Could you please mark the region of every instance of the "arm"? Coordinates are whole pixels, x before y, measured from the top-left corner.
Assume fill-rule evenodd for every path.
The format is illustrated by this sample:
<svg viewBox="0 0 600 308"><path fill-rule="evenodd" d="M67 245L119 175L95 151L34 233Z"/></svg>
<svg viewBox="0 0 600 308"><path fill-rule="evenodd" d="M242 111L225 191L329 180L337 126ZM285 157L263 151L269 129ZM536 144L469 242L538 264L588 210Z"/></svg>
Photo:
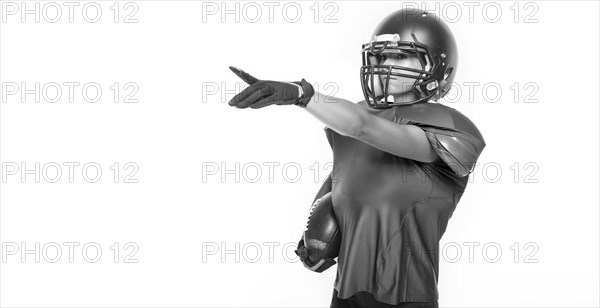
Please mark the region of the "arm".
<svg viewBox="0 0 600 308"><path fill-rule="evenodd" d="M344 99L328 97L316 91L305 109L316 118L335 131L342 135L352 137L388 153L402 157L428 163L435 161L438 157L428 141L424 131L413 125L400 125L390 121L370 114L358 105ZM333 102L325 102L326 99Z"/></svg>
<svg viewBox="0 0 600 308"><path fill-rule="evenodd" d="M426 134L418 127L411 125L400 125L370 114L357 105L346 100L334 97L334 103L323 102L326 96L314 91L313 87L305 80L294 83L263 80L258 79L235 67L229 67L233 72L249 84L250 86L230 100L229 105L239 108L249 108L257 109L272 105L297 105L303 107L310 113L325 124L340 134L352 137L381 150L397 156L423 162L433 162L438 157L427 140Z"/></svg>

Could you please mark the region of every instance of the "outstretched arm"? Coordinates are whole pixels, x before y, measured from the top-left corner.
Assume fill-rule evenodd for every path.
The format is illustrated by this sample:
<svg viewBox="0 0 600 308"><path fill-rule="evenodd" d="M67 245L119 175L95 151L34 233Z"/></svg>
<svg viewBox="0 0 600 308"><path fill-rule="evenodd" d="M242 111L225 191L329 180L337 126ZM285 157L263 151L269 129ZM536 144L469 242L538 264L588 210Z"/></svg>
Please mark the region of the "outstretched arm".
<svg viewBox="0 0 600 308"><path fill-rule="evenodd" d="M297 105L303 107L310 113L326 125L340 134L352 137L388 153L398 156L423 162L433 162L438 158L427 139L425 132L415 125L401 125L370 114L359 106L341 98L329 98L333 103L325 102L326 96L314 91L312 85L303 79L301 82L284 82L264 80L260 80L237 68L229 67L232 71L250 85L250 86L230 100L229 105L239 108L250 108L257 109L272 105Z"/></svg>
<svg viewBox="0 0 600 308"><path fill-rule="evenodd" d="M333 97L328 97L316 91L305 109L324 124L340 134L354 138L393 155L428 163L435 161L438 157L428 141L425 132L417 126L411 125L400 125L391 121L370 114L360 106L344 99Z"/></svg>

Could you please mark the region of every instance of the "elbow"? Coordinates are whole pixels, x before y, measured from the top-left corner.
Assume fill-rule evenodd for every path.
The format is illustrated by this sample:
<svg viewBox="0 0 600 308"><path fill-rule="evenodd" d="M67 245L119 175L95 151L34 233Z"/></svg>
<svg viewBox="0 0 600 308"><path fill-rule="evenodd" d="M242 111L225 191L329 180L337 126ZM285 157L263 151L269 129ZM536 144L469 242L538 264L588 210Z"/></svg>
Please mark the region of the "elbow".
<svg viewBox="0 0 600 308"><path fill-rule="evenodd" d="M357 122L350 123L348 124L346 129L345 130L344 135L357 139L361 139L364 135L365 130L364 129L364 124L359 121L355 121Z"/></svg>
<svg viewBox="0 0 600 308"><path fill-rule="evenodd" d="M366 129L366 124L367 122L365 118L359 116L349 123L348 123L346 131L346 136L362 140L364 137Z"/></svg>

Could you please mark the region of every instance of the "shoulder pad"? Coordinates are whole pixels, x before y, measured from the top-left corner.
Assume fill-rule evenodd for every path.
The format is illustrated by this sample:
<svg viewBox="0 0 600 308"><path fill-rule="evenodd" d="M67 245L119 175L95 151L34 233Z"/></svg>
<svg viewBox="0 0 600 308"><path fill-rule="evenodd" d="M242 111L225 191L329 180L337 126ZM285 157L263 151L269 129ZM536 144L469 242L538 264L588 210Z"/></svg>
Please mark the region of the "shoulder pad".
<svg viewBox="0 0 600 308"><path fill-rule="evenodd" d="M432 103L421 103L397 107L396 112L396 116L408 120L409 123L421 127L426 133L428 139L441 159L452 168L455 173L462 177L467 175L472 171L479 156L485 146L485 142L480 132L473 122L457 110L440 104Z"/></svg>
<svg viewBox="0 0 600 308"><path fill-rule="evenodd" d="M433 126L448 129L465 133L483 141L483 137L478 129L470 119L454 108L435 103L423 103L419 104L414 104L398 107L396 107L396 115L412 122L417 125L421 124L422 125Z"/></svg>

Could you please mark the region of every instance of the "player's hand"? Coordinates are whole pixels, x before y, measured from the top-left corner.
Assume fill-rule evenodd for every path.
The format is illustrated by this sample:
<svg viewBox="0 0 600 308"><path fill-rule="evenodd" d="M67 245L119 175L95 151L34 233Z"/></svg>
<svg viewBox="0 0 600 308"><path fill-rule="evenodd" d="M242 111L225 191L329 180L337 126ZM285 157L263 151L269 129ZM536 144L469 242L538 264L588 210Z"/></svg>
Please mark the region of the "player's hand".
<svg viewBox="0 0 600 308"><path fill-rule="evenodd" d="M309 250L305 247L303 238L298 243L297 249L294 251L300 259L304 266L306 268L312 271L320 273L326 270L337 263L333 258L324 258L317 262L313 261L309 254Z"/></svg>
<svg viewBox="0 0 600 308"><path fill-rule="evenodd" d="M296 105L305 107L314 93L312 86L302 78L302 82L282 82L276 81L260 80L241 70L235 67L231 66L229 68L239 77L250 85L230 100L228 105L240 108L251 108L256 109L272 105Z"/></svg>

